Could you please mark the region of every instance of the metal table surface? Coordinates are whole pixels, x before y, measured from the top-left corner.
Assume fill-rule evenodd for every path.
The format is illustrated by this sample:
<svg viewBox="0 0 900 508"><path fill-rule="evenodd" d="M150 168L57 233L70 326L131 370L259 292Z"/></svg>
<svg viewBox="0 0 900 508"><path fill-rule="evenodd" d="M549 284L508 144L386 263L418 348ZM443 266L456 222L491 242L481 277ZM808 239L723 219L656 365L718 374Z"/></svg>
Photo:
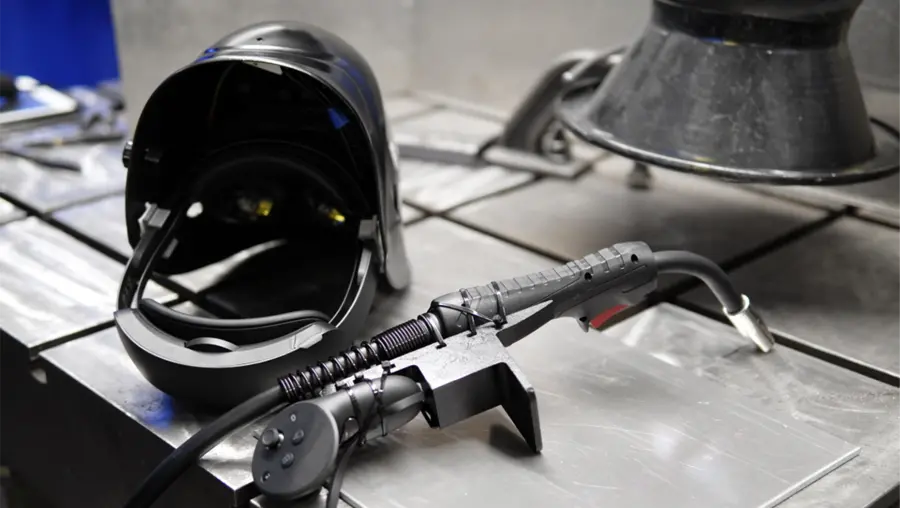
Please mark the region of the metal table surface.
<svg viewBox="0 0 900 508"><path fill-rule="evenodd" d="M8 156L0 156L0 191L23 202L41 212L48 212L124 190L125 172L121 162L122 145L118 143L103 144L76 146L66 146L53 149L52 153L54 157L79 161L82 167L80 172L41 167L29 161Z"/></svg>
<svg viewBox="0 0 900 508"><path fill-rule="evenodd" d="M830 213L848 214L850 210L820 203L804 206L718 182L656 169L649 193L626 189L627 161L610 156L575 182L529 179L489 190L459 181L478 177L482 168L459 167L451 186L440 168L420 172L421 186L404 188L404 216L409 254L415 271L413 287L401 294L379 296L368 324L370 331L380 330L421 312L433 296L457 289L464 281L479 282L552 265L550 258L576 258L607 244L635 239L648 241L654 248L686 248L706 254L734 269L741 285L782 333L779 320L791 314L766 307L766 292L748 271L776 256L789 254L828 230L852 222L854 232L830 236L832 243L862 234L869 249L864 258L876 265L896 260L897 229L847 218L822 220ZM54 292L30 300L28 283L9 284L4 256L11 245L45 245L28 258L39 261L42 269L21 278L60 277L53 268L79 261L107 273L104 282L81 280L89 271L61 274L68 283L111 296L108 311L97 304L93 326L76 312L60 335L27 352L39 354L33 363L9 353L10 331L3 322L3 426L15 423L21 431L14 443L5 440L3 454L59 501L78 500L92 506L117 506L132 488L169 451L212 415L179 404L147 384L127 359L113 330L108 328L121 265L54 228L58 223L92 239L120 259L128 255L119 197L97 199L114 191L93 192L92 182L72 182L65 198L48 205L43 192L7 193L38 213L53 212L48 224L35 216L0 226L0 249L0 291L14 291L26 314L51 309L64 318L83 301L58 308ZM580 381L578 373L549 372L540 364L548 358L577 362L608 355L621 373L642 364L652 372L672 377L748 403L796 428L814 428L860 448L860 455L782 503L788 507L866 507L898 487L900 423L898 388L857 373L845 365L782 346L772 355L758 356L727 326L669 303L644 310L604 332L585 335L562 322L552 324L510 350L540 390L539 401L550 421L567 413L558 389ZM497 493L497 487L459 498L465 478L476 488L487 484L471 473L521 479L516 493L560 505L587 491L601 500L611 492L565 483L562 490L544 480L557 474L515 454L516 437L491 442L490 425L509 426L502 413L492 411L443 432L426 429L420 421L361 455L345 483L346 500L355 506L436 505L448 499L478 505ZM228 440L174 486L162 506L227 506L248 499L246 466L253 443L249 428ZM465 125L469 111L419 109L418 98L388 106L393 129L441 110L456 116L429 127L427 121L417 124L426 139L451 139L453 148L474 147L495 131L488 116L481 127ZM860 323L869 307L876 309L881 334L890 330L889 303L898 304L896 292L882 292L883 308L850 285ZM806 260L776 274L780 282L830 269L852 280L839 262L820 255L821 265ZM34 443L51 434L60 445L52 461L33 453ZM219 266L204 278L178 280L185 289L200 291L227 266ZM801 337L814 348L833 348L826 340L827 324ZM591 450L569 448L560 460L592 465ZM407 480L392 475L398 454L417 464ZM553 344L571 340L585 345L584 354L563 357ZM821 291L816 284L804 284L804 301L834 303L809 292ZM584 471L567 480L604 486ZM601 451L609 453L629 437L620 433ZM492 470L478 462L484 457L503 457ZM808 252L833 250L827 239ZM321 495L297 506L323 506ZM44 324L33 319L19 327L35 330ZM874 229L869 236L855 231L858 223ZM583 406L583 411L603 411L600 402ZM401 182L417 174L401 166ZM259 497L249 504L267 508L273 505ZM550 438L549 453L564 449ZM555 425L545 430L545 436L560 435ZM604 382L602 374L578 385ZM97 489L98 471L103 471L103 488ZM125 172L106 174L113 182ZM758 460L770 452L760 446ZM863 349L879 351L874 342ZM402 497L413 490L424 495ZM850 357L862 350L847 348Z"/></svg>
<svg viewBox="0 0 900 508"><path fill-rule="evenodd" d="M654 250L685 249L704 255L718 262L725 262L825 217L822 211L778 200L706 178L661 170L653 172L652 189L636 190L627 187L626 178L632 163L620 157L611 156L598 161L595 172L589 172L573 182L548 180L455 210L449 216L473 227L559 259L573 259L617 242L639 240L647 242Z"/></svg>
<svg viewBox="0 0 900 508"><path fill-rule="evenodd" d="M808 392L787 395L768 384L753 380L760 374L744 366L745 374L723 385L739 384L768 410L776 404L805 405L811 393L826 392L840 385L848 397L844 403L858 417L832 420L835 426L849 429L842 438L860 437L853 432L882 433L875 442L885 446L892 430L890 414L897 390L788 350L761 359L729 328L691 314L695 321L676 334L677 344L657 339L670 347L669 357L692 367L675 376L666 364L650 359L635 359L622 349L634 345L625 331L621 343L597 333L585 335L570 322L556 322L511 349L527 374L546 381L538 386L543 418L550 422L580 415L587 420L605 405L584 405L574 413L566 411L565 396L545 380L567 383L599 384L594 393L580 397L598 398L630 376L642 379L668 377L673 384L697 374L697 365L707 366L714 373L720 366L720 356L731 362L755 362L757 369L773 369L772 362L796 357L797 370L823 371L824 381L810 375L798 380L813 387ZM82 433L65 440L91 451L97 467L122 460L130 464L115 470L116 480L105 495L117 500L172 446L184 440L210 416L182 407L147 383L128 360L114 331L109 330L53 348L40 356L47 369L48 385L61 391L71 404L89 407L107 404L115 408L102 416L108 420L82 426ZM465 481L479 484L472 474L447 478L446 460L463 460L466 454L492 455L505 477L518 482L540 480L541 465L522 457L517 438L509 436L508 423L496 410L442 432L430 430L420 421L361 455L345 481L346 496L366 506L389 506L384 492L410 492L419 483L418 497L390 499L409 505L435 503L461 490L442 487ZM549 260L434 217L408 228L410 257L417 274L414 286L404 293L380 298L368 328L375 331L421 311L432 297L460 284L536 269L548 266ZM250 428L231 437L212 452L170 498L200 503L200 491L207 495L205 506L245 496L249 475L246 465L254 443ZM596 362L610 361L607 372L596 365L574 377L561 375L541 362L556 349ZM548 457L553 445L549 442L543 460L578 461L595 469L605 463L596 455L564 447ZM535 483L529 493L546 502L548 495L585 496L592 492L591 486L568 485L568 495L545 483ZM497 450L486 441L492 424L507 428L506 445ZM601 434L609 450L635 443L627 433ZM439 255L447 249L464 243L479 263L473 266L464 258ZM819 429L834 435L827 406L811 408L808 413L825 422ZM782 409L781 414L790 421L816 426L806 413L799 415ZM413 463L421 473L397 478L391 473ZM587 470L572 480L580 483L598 485ZM505 490L481 484L486 496L496 496ZM583 348L557 348L560 340L578 342ZM544 427L549 440L560 431L553 425ZM850 467L872 451L864 447L862 454L843 467ZM591 435L572 427L567 430L586 439ZM686 413L673 412L692 422L696 411ZM868 392L874 385L876 397L851 396ZM706 392L704 400L729 400ZM518 460L529 460L532 466L516 466ZM127 436L129 444L127 450L118 445ZM444 459L431 455L440 448ZM719 389L710 383L707 391L714 392ZM435 460L434 472L425 466ZM81 417L94 417L92 409ZM108 428L118 429L111 437Z"/></svg>

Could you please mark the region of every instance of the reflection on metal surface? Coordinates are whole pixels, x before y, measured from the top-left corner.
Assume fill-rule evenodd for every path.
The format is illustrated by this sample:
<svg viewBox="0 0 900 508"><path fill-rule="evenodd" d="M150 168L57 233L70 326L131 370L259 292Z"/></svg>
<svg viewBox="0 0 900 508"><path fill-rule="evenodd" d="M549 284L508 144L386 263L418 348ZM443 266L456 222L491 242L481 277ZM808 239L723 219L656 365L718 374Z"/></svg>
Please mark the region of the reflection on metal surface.
<svg viewBox="0 0 900 508"><path fill-rule="evenodd" d="M0 225L7 223L25 216L25 212L4 199L0 198Z"/></svg>
<svg viewBox="0 0 900 508"><path fill-rule="evenodd" d="M897 311L900 280L900 234L895 230L848 218L839 221L782 249L737 270L732 274L735 285L752 296L755 305L774 330L900 376L900 318ZM686 300L712 308L717 304L704 293L699 291L687 294Z"/></svg>
<svg viewBox="0 0 900 508"><path fill-rule="evenodd" d="M433 212L440 212L471 201L522 185L534 179L532 175L495 166L472 167L463 165L407 159L402 159L400 163L400 192L402 200Z"/></svg>
<svg viewBox="0 0 900 508"><path fill-rule="evenodd" d="M553 180L546 180L516 191L466 206L451 213L455 218L562 258L571 259L616 242L636 240L646 241L654 250L686 249L721 262L803 225L824 217L824 213L745 191L738 187L704 178L667 171L655 171L651 190L628 190L626 181L633 164L622 157L608 157L598 162L596 172L586 174L573 185Z"/></svg>
<svg viewBox="0 0 900 508"><path fill-rule="evenodd" d="M766 406L770 411L791 415L795 421L806 423L836 437L860 445L862 449L859 456L785 502L782 508L841 508L866 506L895 486L900 475L900 390L784 347L768 355L759 355L729 327L680 308L665 304L643 312L604 332L606 336L643 351L669 364L703 377Z"/></svg>
<svg viewBox="0 0 900 508"><path fill-rule="evenodd" d="M62 232L32 217L0 227L0 311L0 327L28 348L37 348L46 343L111 320L120 280L124 267ZM175 295L152 283L147 290L148 295L163 301L170 301Z"/></svg>
<svg viewBox="0 0 900 508"><path fill-rule="evenodd" d="M109 144L77 146L65 146L52 149L52 157L79 161L82 167L80 172L44 168L26 160L4 156L0 157L0 170L3 174L0 184L0 190L43 212L53 211L82 201L110 194L124 189L125 171L121 162L121 145L117 143Z"/></svg>

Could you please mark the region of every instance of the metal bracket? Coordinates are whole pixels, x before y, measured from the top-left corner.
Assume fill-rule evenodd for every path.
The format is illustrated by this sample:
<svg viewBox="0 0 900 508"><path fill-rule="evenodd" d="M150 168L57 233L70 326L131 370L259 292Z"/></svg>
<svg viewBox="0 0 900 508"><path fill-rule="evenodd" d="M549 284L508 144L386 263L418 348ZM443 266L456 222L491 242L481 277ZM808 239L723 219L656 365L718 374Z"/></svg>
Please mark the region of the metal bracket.
<svg viewBox="0 0 900 508"><path fill-rule="evenodd" d="M570 141L561 123L556 120L555 109L557 98L570 86L584 80L602 80L621 59L624 49L619 48L606 52L587 50L574 51L561 55L542 76L514 112L499 135L484 142L477 150L451 139L422 139L414 135L394 134L401 157L438 163L477 167L489 164L539 175L568 179L574 179L589 169L595 160L578 156L573 152Z"/></svg>
<svg viewBox="0 0 900 508"><path fill-rule="evenodd" d="M426 387L426 400L423 415L432 428L445 428L501 405L532 451L539 453L542 447L542 442L535 390L508 352L498 334L514 333L515 326L542 309L547 305L539 305L508 316L508 325L500 329L490 326L480 326L474 335L463 333L445 339L445 346L432 345L412 352L393 360L393 373L410 377ZM381 376L381 367L375 367L365 373L366 377Z"/></svg>
<svg viewBox="0 0 900 508"><path fill-rule="evenodd" d="M573 51L560 56L541 77L510 118L501 134L482 147L479 155L489 163L542 175L574 179L589 168L593 161L575 157L563 128L555 119L555 107L557 99L568 86L583 79L602 80L621 58L624 51L620 48L610 52L601 52L589 50Z"/></svg>

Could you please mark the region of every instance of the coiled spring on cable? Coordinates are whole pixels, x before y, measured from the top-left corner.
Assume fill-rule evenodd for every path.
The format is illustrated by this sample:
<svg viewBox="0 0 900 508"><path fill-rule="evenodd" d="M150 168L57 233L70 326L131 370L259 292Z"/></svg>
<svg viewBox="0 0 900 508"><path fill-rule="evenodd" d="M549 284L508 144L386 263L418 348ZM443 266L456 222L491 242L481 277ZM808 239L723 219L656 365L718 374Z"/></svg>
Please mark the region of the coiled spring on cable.
<svg viewBox="0 0 900 508"><path fill-rule="evenodd" d="M408 321L376 335L372 340L350 348L325 361L321 361L278 379L279 385L289 401L294 402L311 397L327 386L352 376L380 363L396 358L434 342L436 338L425 318L421 316L416 319Z"/></svg>

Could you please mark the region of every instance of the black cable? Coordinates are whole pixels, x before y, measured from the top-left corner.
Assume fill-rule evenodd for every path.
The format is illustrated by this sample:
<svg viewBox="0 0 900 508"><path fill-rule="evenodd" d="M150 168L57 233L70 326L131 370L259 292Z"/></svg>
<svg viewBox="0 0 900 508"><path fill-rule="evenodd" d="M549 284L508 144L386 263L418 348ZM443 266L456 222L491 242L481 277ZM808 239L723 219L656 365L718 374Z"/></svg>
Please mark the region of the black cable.
<svg viewBox="0 0 900 508"><path fill-rule="evenodd" d="M125 505L125 508L149 508L170 485L192 465L225 437L238 428L252 421L285 401L285 396L280 387L276 386L247 400L204 427L172 452L166 459L161 462L145 480L138 490Z"/></svg>
<svg viewBox="0 0 900 508"><path fill-rule="evenodd" d="M361 418L359 414L355 415L360 424L358 430L348 441L348 447L343 450L339 458L331 481L328 487L329 491L326 501L326 508L337 508L344 476L346 475L347 468L350 458L355 450L365 444L365 437L376 415L380 410L382 396L384 392L384 387L388 372L386 369L382 374L379 391L375 395L373 402L365 416Z"/></svg>
<svg viewBox="0 0 900 508"><path fill-rule="evenodd" d="M727 313L733 314L742 310L744 305L742 296L734 287L725 272L716 264L707 258L687 251L662 251L654 254L657 267L659 273L677 273L690 275L701 279L711 290L722 305Z"/></svg>

